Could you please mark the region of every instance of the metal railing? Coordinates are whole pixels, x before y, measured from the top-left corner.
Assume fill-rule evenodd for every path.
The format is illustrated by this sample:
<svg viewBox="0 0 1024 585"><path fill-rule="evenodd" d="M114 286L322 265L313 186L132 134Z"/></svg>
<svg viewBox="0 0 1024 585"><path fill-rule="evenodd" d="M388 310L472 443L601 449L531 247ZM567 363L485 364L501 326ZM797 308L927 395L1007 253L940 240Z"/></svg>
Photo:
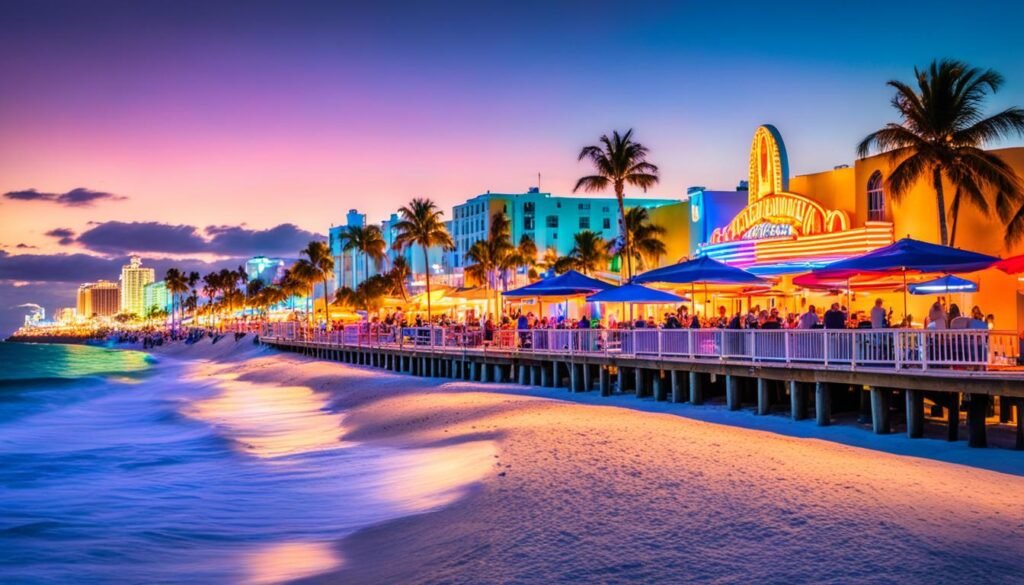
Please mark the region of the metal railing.
<svg viewBox="0 0 1024 585"><path fill-rule="evenodd" d="M865 367L891 367L896 369L942 367L964 367L982 368L1017 364L1020 353L1020 340L1014 332L982 330L847 329L837 330L634 329L630 330L581 329L481 330L462 327L394 327L372 324L348 325L341 330L325 331L306 328L299 323L267 323L262 335L266 340L296 341L336 347L403 349L435 351L491 351L554 355L598 355L661 359L716 360L753 363L810 364L850 368Z"/></svg>

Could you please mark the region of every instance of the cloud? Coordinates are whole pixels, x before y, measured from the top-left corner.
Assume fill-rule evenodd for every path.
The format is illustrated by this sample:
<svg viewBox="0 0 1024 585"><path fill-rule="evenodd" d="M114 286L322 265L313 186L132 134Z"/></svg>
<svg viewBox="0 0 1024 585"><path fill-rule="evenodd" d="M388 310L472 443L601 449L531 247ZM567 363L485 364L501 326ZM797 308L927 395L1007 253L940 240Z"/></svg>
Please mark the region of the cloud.
<svg viewBox="0 0 1024 585"><path fill-rule="evenodd" d="M42 192L32 189L4 193L3 198L19 201L41 201L50 202L69 207L83 207L90 206L100 200L118 201L127 199L127 197L107 192L92 190L81 186L64 193L54 193Z"/></svg>
<svg viewBox="0 0 1024 585"><path fill-rule="evenodd" d="M60 245L69 245L75 242L75 231L69 228L55 228L45 233L45 235L57 238Z"/></svg>
<svg viewBox="0 0 1024 585"><path fill-rule="evenodd" d="M16 245L17 250L18 249L34 249L38 248L37 246L24 243L20 243Z"/></svg>
<svg viewBox="0 0 1024 585"><path fill-rule="evenodd" d="M111 221L96 224L78 236L76 241L90 250L104 254L155 253L168 254L212 254L220 256L251 256L255 255L294 256L311 240L324 238L319 235L289 223L262 230L256 230L241 226L209 226L204 230L188 225L175 225L156 222L129 222Z"/></svg>
<svg viewBox="0 0 1024 585"><path fill-rule="evenodd" d="M184 254L191 254L208 252L208 243L194 226L165 224L157 222L129 222L111 221L97 224L79 235L76 241L90 250L106 254L121 254L149 252Z"/></svg>
<svg viewBox="0 0 1024 585"><path fill-rule="evenodd" d="M286 223L263 230L254 230L239 226L208 226L205 231L210 238L211 252L223 255L294 255L312 240L324 240L323 236L300 228L292 223Z"/></svg>

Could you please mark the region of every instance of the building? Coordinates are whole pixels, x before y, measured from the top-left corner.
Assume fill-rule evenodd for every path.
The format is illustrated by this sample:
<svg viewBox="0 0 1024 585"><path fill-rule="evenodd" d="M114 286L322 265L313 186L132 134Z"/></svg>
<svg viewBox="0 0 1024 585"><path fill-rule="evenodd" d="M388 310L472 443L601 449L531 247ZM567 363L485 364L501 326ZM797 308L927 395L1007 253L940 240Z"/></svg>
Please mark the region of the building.
<svg viewBox="0 0 1024 585"><path fill-rule="evenodd" d="M169 314L172 312L172 297L167 288L165 281L161 280L144 285L143 290L143 297L142 312L138 314L141 317L149 317L154 311L164 311Z"/></svg>
<svg viewBox="0 0 1024 585"><path fill-rule="evenodd" d="M569 254L574 245L574 233L585 230L594 231L606 239L618 237L618 207L614 197L564 197L541 192L536 188L530 188L526 193L508 194L486 192L454 207L450 230L457 249L450 254L450 264L455 268L465 267L465 254L475 242L487 237L493 215L500 212L507 215L511 223L511 235L514 244L524 236L528 236L535 242L539 255L552 248L560 256ZM642 206L651 209L678 203L679 199L627 198L624 205L628 208Z"/></svg>
<svg viewBox="0 0 1024 585"><path fill-rule="evenodd" d="M346 215L345 225L333 226L329 229L329 244L335 263L334 275L335 283L335 289L346 287L353 288L366 277L363 273L365 265L362 254L357 251L347 251L343 250L342 238L347 229L351 227L365 227L367 223L366 215L359 212L355 209L350 209Z"/></svg>
<svg viewBox="0 0 1024 585"><path fill-rule="evenodd" d="M77 309L74 307L65 307L63 308L59 308L54 311L54 321L62 325L73 325L77 320Z"/></svg>
<svg viewBox="0 0 1024 585"><path fill-rule="evenodd" d="M145 268L141 266L141 259L137 256L131 256L129 264L122 267L120 280L121 284L121 312L128 314L134 314L141 317L146 314L146 308L144 304L144 286L155 281L155 271L151 268Z"/></svg>
<svg viewBox="0 0 1024 585"><path fill-rule="evenodd" d="M255 256L246 261L245 268L249 281L259 280L264 286L279 283L284 273L286 265L285 260L278 258L270 258L263 256Z"/></svg>
<svg viewBox="0 0 1024 585"><path fill-rule="evenodd" d="M121 308L121 297L118 283L107 281L100 281L93 283L84 283L78 288L77 303L77 313L80 318L87 319L98 317L109 317L117 314Z"/></svg>
<svg viewBox="0 0 1024 585"><path fill-rule="evenodd" d="M786 293L770 302L786 303L799 310L810 302L850 302L853 309L864 309L867 303L859 298L855 287L848 297L817 298L814 293L793 290L791 276L890 244L900 236L939 244L936 195L930 181L921 180L898 201L886 193L885 180L896 166L886 155L876 155L822 172L790 177L788 155L779 130L766 124L754 132L749 159L749 187L745 193L696 189L684 203L652 212L652 220L670 228L670 257L688 249L689 255L702 254L777 279L776 289ZM993 269L969 276L979 284L980 291L969 298L945 299L950 302L977 304L985 312L1003 316L996 326L1014 328L1013 316L1024 313L1024 295L1016 278ZM1024 252L1024 244L1008 248L1004 240L1006 227L996 215L987 215L973 206L963 205L959 212L955 246L996 256L1008 257ZM898 283L888 290L859 293L870 299L879 298L893 308L897 321L903 317L902 286ZM1024 177L1024 147L991 150ZM906 310L919 322L936 296L911 296ZM673 218L690 217L686 231L677 231L663 215L670 211ZM955 188L946 184L947 206Z"/></svg>

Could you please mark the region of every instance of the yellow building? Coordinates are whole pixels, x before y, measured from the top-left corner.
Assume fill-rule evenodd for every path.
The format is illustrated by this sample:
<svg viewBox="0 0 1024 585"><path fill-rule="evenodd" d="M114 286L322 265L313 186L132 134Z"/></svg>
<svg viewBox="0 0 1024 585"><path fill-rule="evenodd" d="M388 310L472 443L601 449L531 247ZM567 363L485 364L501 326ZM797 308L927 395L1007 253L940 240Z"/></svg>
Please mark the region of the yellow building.
<svg viewBox="0 0 1024 585"><path fill-rule="evenodd" d="M713 203L694 197L682 204L653 210L651 219L669 229L667 265L687 255L702 254L780 280L776 289L785 293L763 301L796 312L813 303L849 302L851 310L867 310L875 297L882 297L898 319L903 317L903 286L895 285L889 290L825 292L797 291L790 285L793 276L844 258L860 255L906 236L931 243L939 243L938 215L935 191L929 181L921 181L897 202L886 190L886 179L896 166L887 155L878 155L823 172L789 178L787 153L779 131L768 124L756 130L750 150L748 191ZM946 301L958 303L965 312L977 304L984 313L997 315L996 327L1015 330L1020 299L1018 279L993 268L967 276L979 284L980 292L968 295L950 295ZM956 247L1006 258L1024 252L1024 245L1005 245L1006 226L997 216L987 216L971 205L960 208L954 243ZM993 151L1024 177L1024 148L1009 148ZM919 323L936 296L909 297L907 310ZM717 223L709 228L695 228L704 221L713 216ZM690 215L689 227L679 230L680 219ZM947 207L955 188L945 185ZM723 220L722 206L731 206Z"/></svg>

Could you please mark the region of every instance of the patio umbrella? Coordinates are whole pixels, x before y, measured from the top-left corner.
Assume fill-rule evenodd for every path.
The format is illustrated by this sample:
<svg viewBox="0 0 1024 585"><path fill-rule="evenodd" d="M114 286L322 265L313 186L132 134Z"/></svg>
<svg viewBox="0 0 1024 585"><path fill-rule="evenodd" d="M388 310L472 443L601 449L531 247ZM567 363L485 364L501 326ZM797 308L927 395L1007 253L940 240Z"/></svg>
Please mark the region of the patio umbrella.
<svg viewBox="0 0 1024 585"><path fill-rule="evenodd" d="M995 264L995 267L1009 274L1016 274L1024 272L1024 255L1020 255L1001 260Z"/></svg>
<svg viewBox="0 0 1024 585"><path fill-rule="evenodd" d="M909 290L910 294L919 295L923 295L954 292L959 293L973 293L978 291L978 286L975 282L951 275L946 275L939 278L923 282L909 284Z"/></svg>
<svg viewBox="0 0 1024 585"><path fill-rule="evenodd" d="M613 288L611 284L587 276L572 270L561 275L535 282L520 288L505 292L504 297L565 297L581 295L587 295Z"/></svg>
<svg viewBox="0 0 1024 585"><path fill-rule="evenodd" d="M863 255L834 262L803 277L794 278L794 283L799 285L804 277L821 279L850 278L861 275L902 274L904 298L904 315L907 311L907 273L935 273L972 272L988 268L998 261L997 257L916 240L907 237Z"/></svg>
<svg viewBox="0 0 1024 585"><path fill-rule="evenodd" d="M587 297L587 302L622 302L634 304L664 304L685 301L685 298L669 292L655 289L636 284L629 284L605 290Z"/></svg>
<svg viewBox="0 0 1024 585"><path fill-rule="evenodd" d="M642 284L656 282L678 284L766 284L767 281L751 273L739 268L731 266L706 256L702 256L697 258L646 272L634 277L633 282Z"/></svg>

